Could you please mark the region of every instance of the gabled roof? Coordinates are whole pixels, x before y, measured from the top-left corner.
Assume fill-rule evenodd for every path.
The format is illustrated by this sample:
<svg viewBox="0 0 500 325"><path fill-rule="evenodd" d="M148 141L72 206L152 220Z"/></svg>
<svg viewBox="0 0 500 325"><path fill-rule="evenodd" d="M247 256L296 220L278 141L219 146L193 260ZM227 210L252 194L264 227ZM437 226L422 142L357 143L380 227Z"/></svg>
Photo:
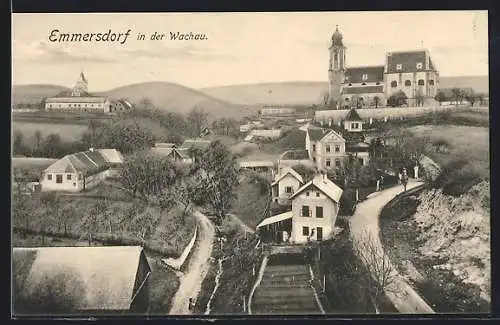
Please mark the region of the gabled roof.
<svg viewBox="0 0 500 325"><path fill-rule="evenodd" d="M288 220L286 219L291 219L293 216L292 211L287 211L287 212L276 215L265 219L261 222L258 224L256 228L258 228L271 224L281 221Z"/></svg>
<svg viewBox="0 0 500 325"><path fill-rule="evenodd" d="M114 149L97 149L97 150L103 157L107 162L112 163L123 163L124 159L122 155L118 150Z"/></svg>
<svg viewBox="0 0 500 325"><path fill-rule="evenodd" d="M338 203L343 192L343 190L325 176L318 174L311 180L297 190L290 198L291 199L298 195L311 186L315 187L322 192L328 197L335 202Z"/></svg>
<svg viewBox="0 0 500 325"><path fill-rule="evenodd" d="M317 141L319 140L329 132L329 130L321 128L317 128L315 127L313 128L309 128L308 127L307 132L311 141Z"/></svg>
<svg viewBox="0 0 500 325"><path fill-rule="evenodd" d="M413 51L406 51L387 53L387 73L402 73L422 71L430 70L434 71L435 69L431 63L427 69L426 60L428 56L429 56L425 50L415 50ZM417 69L417 63L422 63L422 69ZM401 63L401 70L397 70L397 65Z"/></svg>
<svg viewBox="0 0 500 325"><path fill-rule="evenodd" d="M385 66L361 66L359 67L351 67L346 69L345 76L345 83L353 83L374 82L384 82L384 72ZM366 75L366 79L363 81L363 75Z"/></svg>
<svg viewBox="0 0 500 325"><path fill-rule="evenodd" d="M81 96L83 97L53 97L47 98L45 102L48 103L99 103L103 103L107 101L107 98L103 97Z"/></svg>
<svg viewBox="0 0 500 325"><path fill-rule="evenodd" d="M105 246L101 247L50 247L28 248L13 248L13 260L31 259L23 272L25 280L23 287L25 294L29 295L44 278L53 278L57 276L67 281L71 281L71 285L81 285L81 290L75 293L79 294L76 298L76 309L81 310L129 310L137 289L135 288L137 273L142 256L146 263L142 247L136 246Z"/></svg>
<svg viewBox="0 0 500 325"><path fill-rule="evenodd" d="M361 122L363 121L355 109L351 109L348 113L345 119L345 121L355 122L357 121Z"/></svg>
<svg viewBox="0 0 500 325"><path fill-rule="evenodd" d="M290 175L297 179L300 183L302 183L304 182L302 176L292 168L290 167L289 167L282 172L271 185L275 185L276 184L283 179L286 175Z"/></svg>
<svg viewBox="0 0 500 325"><path fill-rule="evenodd" d="M189 148L176 148L175 150L183 159L187 159L191 158L189 154Z"/></svg>

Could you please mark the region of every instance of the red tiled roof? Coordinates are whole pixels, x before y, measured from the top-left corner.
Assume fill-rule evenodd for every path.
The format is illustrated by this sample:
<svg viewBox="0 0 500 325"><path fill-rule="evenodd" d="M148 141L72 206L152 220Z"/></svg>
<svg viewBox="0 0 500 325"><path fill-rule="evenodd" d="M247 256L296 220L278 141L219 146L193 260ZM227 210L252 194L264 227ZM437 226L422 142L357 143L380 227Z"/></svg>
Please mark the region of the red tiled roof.
<svg viewBox="0 0 500 325"><path fill-rule="evenodd" d="M383 82L384 78L384 66L368 66L364 67L353 67L347 68L345 74L345 79L346 77L345 83L351 83L374 82ZM366 81L362 78L365 73L367 78Z"/></svg>
<svg viewBox="0 0 500 325"><path fill-rule="evenodd" d="M416 51L398 52L388 53L387 60L387 73L401 73L421 71L426 71L426 58L427 56L426 51L422 50L420 51ZM417 69L417 63L422 63L422 69ZM397 65L401 63L401 70L397 70ZM430 70L434 70L434 67L430 63Z"/></svg>
<svg viewBox="0 0 500 325"><path fill-rule="evenodd" d="M348 87L343 87L342 94L354 94L373 93L383 93L383 86L381 85L379 86L368 86L358 87L352 86L353 87L346 86Z"/></svg>

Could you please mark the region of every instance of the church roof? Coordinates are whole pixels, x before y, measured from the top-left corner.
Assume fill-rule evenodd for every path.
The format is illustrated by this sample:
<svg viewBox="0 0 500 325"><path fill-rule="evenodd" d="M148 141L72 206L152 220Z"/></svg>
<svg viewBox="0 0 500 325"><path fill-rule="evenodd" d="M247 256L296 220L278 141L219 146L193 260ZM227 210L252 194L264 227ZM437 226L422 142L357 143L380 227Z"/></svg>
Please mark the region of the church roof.
<svg viewBox="0 0 500 325"><path fill-rule="evenodd" d="M345 83L353 83L374 82L384 82L384 72L385 66L366 66L364 67L350 67L346 69L345 76ZM366 75L366 79L363 81L363 75Z"/></svg>
<svg viewBox="0 0 500 325"><path fill-rule="evenodd" d="M359 87L353 86L344 86L342 89L342 94L364 94L383 93L383 87L384 86L381 85L377 86L357 86Z"/></svg>
<svg viewBox="0 0 500 325"><path fill-rule="evenodd" d="M336 29L332 36L332 46L343 46L343 37L341 33L340 33L338 29L338 25L337 24Z"/></svg>
<svg viewBox="0 0 500 325"><path fill-rule="evenodd" d="M345 119L345 121L363 121L355 109L351 109L348 113Z"/></svg>
<svg viewBox="0 0 500 325"><path fill-rule="evenodd" d="M392 52L387 54L387 73L404 73L420 71L432 70L434 71L435 69L429 57L429 68L426 67L426 60L429 54L424 50L415 50L417 51L412 51ZM417 66L418 62L422 64L422 68L418 70ZM401 70L398 70L396 66L400 64L401 66Z"/></svg>

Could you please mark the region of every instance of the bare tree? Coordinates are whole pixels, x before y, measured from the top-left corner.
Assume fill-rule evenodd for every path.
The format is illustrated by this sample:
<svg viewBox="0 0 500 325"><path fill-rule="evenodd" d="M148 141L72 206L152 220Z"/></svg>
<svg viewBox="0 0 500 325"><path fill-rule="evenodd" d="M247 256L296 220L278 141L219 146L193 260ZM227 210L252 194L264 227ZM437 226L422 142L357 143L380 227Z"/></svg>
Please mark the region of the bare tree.
<svg viewBox="0 0 500 325"><path fill-rule="evenodd" d="M387 291L396 278L396 272L390 261L388 256L380 245L375 240L368 231L363 231L353 242L354 250L357 256L359 257L367 272L364 278L366 288L368 292L374 308L377 314L380 313L379 308L380 300Z"/></svg>
<svg viewBox="0 0 500 325"><path fill-rule="evenodd" d="M188 114L187 117L187 121L192 128L192 135L195 137L199 137L204 129L208 126L208 113L205 112L202 108L198 108L196 105Z"/></svg>

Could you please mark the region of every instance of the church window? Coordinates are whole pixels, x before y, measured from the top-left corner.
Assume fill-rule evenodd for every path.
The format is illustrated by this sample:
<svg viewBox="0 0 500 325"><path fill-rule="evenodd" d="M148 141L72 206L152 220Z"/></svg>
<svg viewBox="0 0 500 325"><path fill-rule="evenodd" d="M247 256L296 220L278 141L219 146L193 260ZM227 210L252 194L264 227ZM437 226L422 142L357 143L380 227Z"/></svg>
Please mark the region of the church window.
<svg viewBox="0 0 500 325"><path fill-rule="evenodd" d="M419 62L416 64L416 68L418 69L422 69L423 65L421 62Z"/></svg>
<svg viewBox="0 0 500 325"><path fill-rule="evenodd" d="M410 80L406 80L405 82L405 86L411 86L411 81Z"/></svg>
<svg viewBox="0 0 500 325"><path fill-rule="evenodd" d="M339 145L335 145L335 152L340 152L340 146Z"/></svg>
<svg viewBox="0 0 500 325"><path fill-rule="evenodd" d="M349 83L348 86L352 86L352 83Z"/></svg>
<svg viewBox="0 0 500 325"><path fill-rule="evenodd" d="M396 66L396 70L402 70L402 64L397 64Z"/></svg>
<svg viewBox="0 0 500 325"><path fill-rule="evenodd" d="M368 75L367 74L363 74L362 76L362 80L366 81L368 79Z"/></svg>
<svg viewBox="0 0 500 325"><path fill-rule="evenodd" d="M364 85L363 86L367 84L364 82L360 85Z"/></svg>
<svg viewBox="0 0 500 325"><path fill-rule="evenodd" d="M429 85L433 86L434 84L434 80L429 80Z"/></svg>
<svg viewBox="0 0 500 325"><path fill-rule="evenodd" d="M380 82L376 82L376 85L380 85Z"/></svg>
<svg viewBox="0 0 500 325"><path fill-rule="evenodd" d="M349 101L349 97L346 97L345 100L347 103Z"/></svg>
<svg viewBox="0 0 500 325"><path fill-rule="evenodd" d="M326 148L326 152L330 152L330 145L327 145Z"/></svg>
<svg viewBox="0 0 500 325"><path fill-rule="evenodd" d="M335 51L334 58L334 60L337 61L338 59L338 55Z"/></svg>
<svg viewBox="0 0 500 325"><path fill-rule="evenodd" d="M425 80L422 79L418 80L418 84L419 86L423 86L424 85L424 81Z"/></svg>
<svg viewBox="0 0 500 325"><path fill-rule="evenodd" d="M392 81L391 84L392 89L393 88L397 87L397 81Z"/></svg>

